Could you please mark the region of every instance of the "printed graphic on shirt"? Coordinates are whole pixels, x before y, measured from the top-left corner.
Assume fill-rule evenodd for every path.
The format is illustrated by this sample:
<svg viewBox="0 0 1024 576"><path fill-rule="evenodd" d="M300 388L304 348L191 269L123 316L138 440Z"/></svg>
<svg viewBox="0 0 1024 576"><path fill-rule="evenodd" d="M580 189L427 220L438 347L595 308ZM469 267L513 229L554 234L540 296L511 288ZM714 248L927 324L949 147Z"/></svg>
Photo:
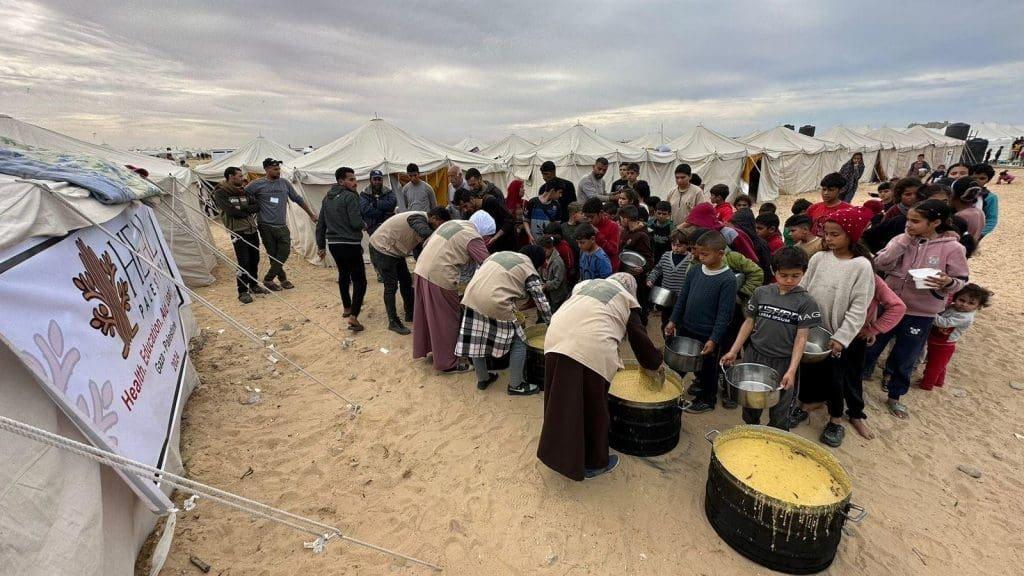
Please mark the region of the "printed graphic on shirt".
<svg viewBox="0 0 1024 576"><path fill-rule="evenodd" d="M816 310L811 313L802 314L798 311L779 307L767 304L757 304L752 300L748 305L748 312L757 315L757 317L786 324L799 325L807 320L820 319L820 312Z"/></svg>

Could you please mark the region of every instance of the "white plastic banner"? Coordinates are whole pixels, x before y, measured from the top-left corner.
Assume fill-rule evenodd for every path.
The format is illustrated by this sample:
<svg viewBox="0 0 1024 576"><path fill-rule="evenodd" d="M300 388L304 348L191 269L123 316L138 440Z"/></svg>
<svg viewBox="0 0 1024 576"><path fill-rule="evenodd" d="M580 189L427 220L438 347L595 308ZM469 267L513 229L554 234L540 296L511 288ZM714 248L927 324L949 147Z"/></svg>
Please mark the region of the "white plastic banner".
<svg viewBox="0 0 1024 576"><path fill-rule="evenodd" d="M187 355L187 346L178 309L189 302L186 294L134 253L133 249L180 281L180 276L150 208L137 204L101 226L121 240L116 242L96 227L81 229L61 238L31 239L0 254L0 335L37 377L52 398L95 446L162 469L180 406ZM123 477L156 512L168 511L173 506L155 483L122 473Z"/></svg>

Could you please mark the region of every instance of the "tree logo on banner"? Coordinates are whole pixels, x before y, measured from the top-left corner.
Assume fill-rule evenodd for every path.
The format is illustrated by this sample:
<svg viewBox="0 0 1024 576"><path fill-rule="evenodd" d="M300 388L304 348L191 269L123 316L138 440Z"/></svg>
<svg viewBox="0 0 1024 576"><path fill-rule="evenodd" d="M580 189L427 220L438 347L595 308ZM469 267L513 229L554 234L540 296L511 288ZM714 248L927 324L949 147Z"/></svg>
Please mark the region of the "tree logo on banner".
<svg viewBox="0 0 1024 576"><path fill-rule="evenodd" d="M131 308L131 300L127 281L117 279L117 267L113 262L108 252L104 251L102 257L97 257L93 249L78 238L76 245L85 270L71 280L81 292L86 301L97 299L101 301L92 310L93 316L89 323L92 328L99 330L105 336L120 337L123 343L122 358L127 359L129 355L132 341L139 329L137 324L133 324L127 313Z"/></svg>

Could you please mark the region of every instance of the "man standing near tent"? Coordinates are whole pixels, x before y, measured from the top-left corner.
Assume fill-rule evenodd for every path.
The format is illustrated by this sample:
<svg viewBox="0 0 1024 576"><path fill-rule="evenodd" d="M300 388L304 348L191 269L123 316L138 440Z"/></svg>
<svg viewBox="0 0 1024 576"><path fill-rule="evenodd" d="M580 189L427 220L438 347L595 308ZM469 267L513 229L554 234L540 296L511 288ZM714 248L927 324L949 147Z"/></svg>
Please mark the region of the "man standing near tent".
<svg viewBox="0 0 1024 576"><path fill-rule="evenodd" d="M692 173L691 167L684 163L678 165L675 170L676 189L669 192L666 200L672 206L671 215L674 225L678 227L684 224L691 211L696 204L710 202L710 196L698 186L692 185L690 180Z"/></svg>
<svg viewBox="0 0 1024 576"><path fill-rule="evenodd" d="M604 178L609 166L609 161L603 157L599 157L595 162L592 172L581 179L578 186L579 192L579 201L584 202L590 198L595 197L599 198L602 202L606 202L611 198L606 189L607 184Z"/></svg>
<svg viewBox="0 0 1024 576"><path fill-rule="evenodd" d="M465 180L461 166L453 165L448 168L449 189L448 187L449 200L456 205L459 203L456 198L459 192L464 190L468 190L469 187Z"/></svg>
<svg viewBox="0 0 1024 576"><path fill-rule="evenodd" d="M568 214L568 205L573 202L577 201L575 185L570 181L557 177L555 164L551 161L544 161L540 168L542 177L545 183L539 188L538 195L543 195L547 190L550 183L555 182L559 182L562 193L559 201L561 214Z"/></svg>
<svg viewBox="0 0 1024 576"><path fill-rule="evenodd" d="M267 251L270 262L269 270L264 278L264 284L271 290L290 289L295 287L287 278L283 265L288 258L291 250L291 237L287 222L287 208L289 199L302 208L315 225L317 218L302 197L298 195L290 183L281 178L281 161L266 157L262 163L266 176L249 184L244 191L254 198L259 207L258 225L260 236ZM275 278L280 280L280 284L274 283Z"/></svg>
<svg viewBox="0 0 1024 576"><path fill-rule="evenodd" d="M231 233L231 239L238 264L241 270L236 273L236 280L239 300L245 304L253 302L252 294L264 294L268 292L258 284L259 238L256 216L260 209L254 198L248 195L244 189L245 175L239 167L229 167L224 172L225 180L218 185L213 194L215 204L221 212L224 225Z"/></svg>
<svg viewBox="0 0 1024 576"><path fill-rule="evenodd" d="M418 165L414 163L409 163L406 172L410 179L408 183L404 185L397 198L397 212L416 211L427 212L436 207L437 203L435 192L431 186L421 179Z"/></svg>
<svg viewBox="0 0 1024 576"><path fill-rule="evenodd" d="M494 198L504 204L505 198L500 189L492 183L484 179L477 168L472 168L466 171L465 176L466 183L470 191L480 191L485 198L489 196Z"/></svg>
<svg viewBox="0 0 1024 576"><path fill-rule="evenodd" d="M377 228L386 220L394 214L397 203L396 195L390 189L383 185L383 173L379 170L371 170L370 175L370 185L361 192L359 196L360 211L365 225L367 234L372 235Z"/></svg>

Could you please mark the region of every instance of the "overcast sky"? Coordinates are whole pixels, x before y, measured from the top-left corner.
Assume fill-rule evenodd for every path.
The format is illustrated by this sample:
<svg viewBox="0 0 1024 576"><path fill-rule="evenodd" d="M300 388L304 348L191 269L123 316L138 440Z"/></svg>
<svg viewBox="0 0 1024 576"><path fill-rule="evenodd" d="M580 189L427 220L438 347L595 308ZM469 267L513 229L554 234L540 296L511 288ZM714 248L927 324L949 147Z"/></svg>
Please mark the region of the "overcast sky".
<svg viewBox="0 0 1024 576"><path fill-rule="evenodd" d="M238 146L258 133L291 145L324 144L377 114L408 131L451 144L467 135L489 142L513 131L528 137L548 136L579 121L612 138L630 138L663 128L670 138L699 122L734 136L779 124L904 126L913 120L990 121L1024 124L1024 5L1020 2L905 1L617 2L444 2L392 0L386 2L176 1L97 2L0 0L0 112L69 134L122 147L171 146Z"/></svg>

